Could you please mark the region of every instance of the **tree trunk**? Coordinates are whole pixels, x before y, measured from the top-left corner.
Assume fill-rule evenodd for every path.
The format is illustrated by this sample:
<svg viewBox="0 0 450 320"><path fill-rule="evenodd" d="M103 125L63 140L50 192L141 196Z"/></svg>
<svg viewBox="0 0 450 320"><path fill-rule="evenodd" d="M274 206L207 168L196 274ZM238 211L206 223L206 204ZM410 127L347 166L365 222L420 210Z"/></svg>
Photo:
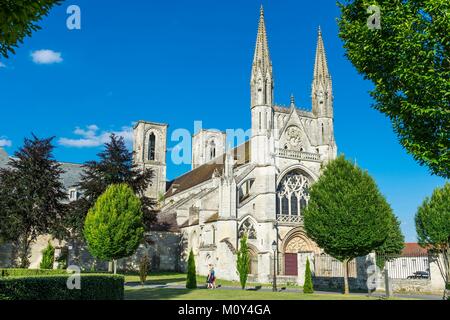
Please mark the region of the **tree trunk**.
<svg viewBox="0 0 450 320"><path fill-rule="evenodd" d="M347 295L349 294L348 274L348 266L349 260L347 259L343 261L344 273L344 294Z"/></svg>
<svg viewBox="0 0 450 320"><path fill-rule="evenodd" d="M20 260L19 267L22 268L28 268L30 264L30 262L28 258L28 253L30 245L28 234L23 236L22 242L19 246L19 256Z"/></svg>
<svg viewBox="0 0 450 320"><path fill-rule="evenodd" d="M111 273L113 272L113 261L109 261L108 264L108 272Z"/></svg>
<svg viewBox="0 0 450 320"><path fill-rule="evenodd" d="M117 260L113 260L114 270L114 275L118 274L117 273Z"/></svg>

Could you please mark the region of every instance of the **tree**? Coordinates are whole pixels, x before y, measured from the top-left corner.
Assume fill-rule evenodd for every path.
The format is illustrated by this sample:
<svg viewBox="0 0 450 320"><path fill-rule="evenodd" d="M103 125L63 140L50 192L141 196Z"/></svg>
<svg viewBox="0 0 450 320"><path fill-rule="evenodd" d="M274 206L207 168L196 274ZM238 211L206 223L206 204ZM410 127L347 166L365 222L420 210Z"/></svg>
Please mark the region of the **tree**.
<svg viewBox="0 0 450 320"><path fill-rule="evenodd" d="M130 186L135 193L139 196L142 206L144 224L147 231L156 223L156 212L152 209L155 205L154 201L145 196L145 192L151 182L153 175L153 171L149 169L140 170L133 162L133 153L128 151L123 138L112 134L109 142L105 143L104 150L98 154L99 161L89 161L83 166L84 170L78 186L81 195L80 199L71 203L70 209L71 213L68 217L67 225L71 228L73 236L78 236L82 234L85 219L88 211L95 203L99 197L110 185L124 183Z"/></svg>
<svg viewBox="0 0 450 320"><path fill-rule="evenodd" d="M54 5L58 5L62 3L62 0L5 0L0 2L0 56L7 58L9 53L15 54L14 48L18 48L18 43L23 43L24 38L32 35L32 32L42 28L36 23L41 20L44 16L47 16L50 10Z"/></svg>
<svg viewBox="0 0 450 320"><path fill-rule="evenodd" d="M42 251L43 255L42 260L40 264L40 269L53 269L54 259L55 249L51 244L50 242L49 242L47 247Z"/></svg>
<svg viewBox="0 0 450 320"><path fill-rule="evenodd" d="M436 256L439 268L442 276L447 286L450 286L450 183L446 183L444 187L435 189L431 198L426 198L416 215L415 220L419 244L423 247L427 249ZM447 293L448 292L444 292L444 300Z"/></svg>
<svg viewBox="0 0 450 320"><path fill-rule="evenodd" d="M314 293L314 291L312 277L309 258L308 258L306 263L305 276L305 280L303 288L303 292L306 294L310 294Z"/></svg>
<svg viewBox="0 0 450 320"><path fill-rule="evenodd" d="M139 198L135 195L133 190L126 184L119 184L108 187L104 194L99 197L93 208L89 210L84 227L84 235L87 242L88 249L93 256L104 261L114 261L114 273L116 273L117 265L116 260L130 256L135 253L144 236L144 229L142 219L141 203Z"/></svg>
<svg viewBox="0 0 450 320"><path fill-rule="evenodd" d="M391 227L393 213L389 205L378 189L374 181L369 174L346 160L344 156L340 156L326 166L318 182L313 185L310 191L310 201L304 213L305 228L309 237L313 240L330 255L343 262L344 270L344 293L349 294L348 281L348 263L354 258L367 255L384 244Z"/></svg>
<svg viewBox="0 0 450 320"><path fill-rule="evenodd" d="M52 153L54 148L52 144L53 138L40 139L33 135L31 139L25 139L24 144L9 161L7 167L0 170L0 206L2 213L2 220L0 224L0 237L8 241L13 241L18 251L19 267L24 268L29 267L29 248L39 235L50 234L57 238L63 237L63 220L66 213L66 206L62 203L68 198L61 180L62 169L60 165L53 157Z"/></svg>
<svg viewBox="0 0 450 320"><path fill-rule="evenodd" d="M187 273L186 288L189 289L197 289L196 269L195 262L194 254L192 249L191 249L188 260L188 268Z"/></svg>
<svg viewBox="0 0 450 320"><path fill-rule="evenodd" d="M376 88L370 93L375 101L374 107L389 117L402 145L414 158L419 164L428 166L432 173L446 178L450 178L450 25L448 16L450 11L450 2L443 0L418 1L414 0L379 0L373 3L362 0L349 0L339 4L342 14L339 21L340 35L346 50L346 55L360 73L367 79L372 81ZM381 29L368 28L376 16L369 18L367 11L370 4L376 4L381 10Z"/></svg>
<svg viewBox="0 0 450 320"><path fill-rule="evenodd" d="M405 241L404 236L401 231L400 222L396 216L392 214L391 219L392 219L389 230L387 234L387 238L383 245L375 250L376 254L376 262L378 267L383 270L386 262L391 261L400 255L404 248Z"/></svg>
<svg viewBox="0 0 450 320"><path fill-rule="evenodd" d="M239 275L240 282L242 290L244 290L246 286L247 281L250 268L250 256L247 243L247 236L245 235L241 238L240 243L240 247L237 253L237 271Z"/></svg>

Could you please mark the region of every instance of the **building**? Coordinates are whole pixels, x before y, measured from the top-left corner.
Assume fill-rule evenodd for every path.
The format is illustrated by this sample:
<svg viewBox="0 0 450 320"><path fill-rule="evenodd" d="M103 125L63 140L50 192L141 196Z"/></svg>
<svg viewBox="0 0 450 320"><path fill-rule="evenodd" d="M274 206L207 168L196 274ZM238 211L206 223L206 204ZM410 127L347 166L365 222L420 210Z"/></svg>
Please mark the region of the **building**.
<svg viewBox="0 0 450 320"><path fill-rule="evenodd" d="M214 265L220 279L237 280L236 263L236 252L239 247L239 240L245 233L248 237L251 256L251 277L254 281L269 282L273 274L274 256L278 261L278 273L287 277L301 277L307 255L322 252L304 233L302 212L308 203L310 186L319 178L323 165L337 156L337 148L334 136L333 99L332 79L328 67L322 34L319 28L312 84L312 107L310 111L298 108L293 96L289 107L274 105L274 79L263 8L261 8L256 44L250 79L251 103L247 112L251 112L251 136L247 142L234 149L226 148L226 135L221 132L206 130L197 133L193 139L193 158L192 171L164 185L166 178L167 125L139 121L134 128L134 142L135 160L142 167L155 169L156 177L148 192L151 197L162 200L161 215L175 215L186 244L186 253L192 249L196 257L197 271L201 274L207 274L209 264Z"/></svg>

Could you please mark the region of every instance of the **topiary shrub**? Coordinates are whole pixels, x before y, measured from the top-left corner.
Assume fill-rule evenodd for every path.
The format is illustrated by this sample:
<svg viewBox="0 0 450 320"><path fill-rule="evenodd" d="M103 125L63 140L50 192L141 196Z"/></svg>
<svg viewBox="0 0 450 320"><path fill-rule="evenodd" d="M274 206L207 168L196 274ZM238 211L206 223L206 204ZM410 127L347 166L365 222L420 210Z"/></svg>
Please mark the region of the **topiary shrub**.
<svg viewBox="0 0 450 320"><path fill-rule="evenodd" d="M304 284L303 289L304 294L310 294L314 293L312 277L310 266L309 258L308 258L306 263L305 276L305 280Z"/></svg>
<svg viewBox="0 0 450 320"><path fill-rule="evenodd" d="M186 288L189 289L195 289L197 288L196 269L195 264L195 260L194 255L192 250L191 250L189 255L188 264L187 277L186 284Z"/></svg>
<svg viewBox="0 0 450 320"><path fill-rule="evenodd" d="M122 300L124 296L124 277L116 275L92 274L87 275L85 274L80 275L80 282L81 286L80 290L75 289L71 290L66 286L70 275L66 275L46 276L16 277L8 277L0 278L0 299L13 300Z"/></svg>
<svg viewBox="0 0 450 320"><path fill-rule="evenodd" d="M239 277L240 283L242 290L245 290L246 284L248 279L248 275L250 270L250 258L247 241L247 236L245 235L240 241L240 247L238 252L237 253L237 257L236 264L237 270Z"/></svg>
<svg viewBox="0 0 450 320"><path fill-rule="evenodd" d="M51 244L50 242L49 242L47 247L42 251L43 255L42 260L40 264L40 269L53 269L54 259L55 249Z"/></svg>

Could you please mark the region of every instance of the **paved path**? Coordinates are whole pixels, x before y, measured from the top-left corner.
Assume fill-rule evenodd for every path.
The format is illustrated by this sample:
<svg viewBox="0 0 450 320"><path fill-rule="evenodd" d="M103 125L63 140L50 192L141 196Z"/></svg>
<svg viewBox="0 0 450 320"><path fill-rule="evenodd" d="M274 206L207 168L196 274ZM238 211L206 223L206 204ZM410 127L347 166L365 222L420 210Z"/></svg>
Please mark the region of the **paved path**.
<svg viewBox="0 0 450 320"><path fill-rule="evenodd" d="M128 283L124 286L132 290L144 289L186 289L184 285L168 284L146 285L143 286L138 283ZM442 300L442 296L435 295L415 294L409 294L411 295L403 294L395 294L394 297L400 298L426 300ZM215 290L242 290L238 287L224 286L219 287ZM287 288L287 289L281 291L285 292L302 293L302 290L298 289ZM338 294L337 292L318 291L314 292L318 294L330 295L334 295ZM273 288L264 287L258 290L250 288L248 290L271 292ZM372 296L381 298L384 297L384 293L373 293ZM358 296L367 296L367 294L359 293L351 293L351 295ZM206 289L206 286L199 286L200 289Z"/></svg>

